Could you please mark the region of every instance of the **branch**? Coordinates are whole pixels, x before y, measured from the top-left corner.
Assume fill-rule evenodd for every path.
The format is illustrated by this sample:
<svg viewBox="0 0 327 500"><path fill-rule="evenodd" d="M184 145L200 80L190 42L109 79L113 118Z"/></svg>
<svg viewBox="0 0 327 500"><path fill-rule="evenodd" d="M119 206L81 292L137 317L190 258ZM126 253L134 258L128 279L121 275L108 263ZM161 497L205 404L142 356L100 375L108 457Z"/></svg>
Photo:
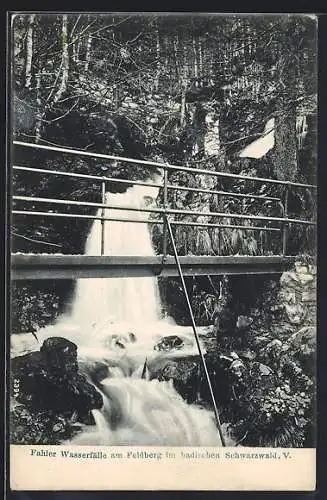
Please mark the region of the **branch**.
<svg viewBox="0 0 327 500"><path fill-rule="evenodd" d="M68 44L69 46L76 42L79 38L81 38L84 33L98 20L96 19L93 21L84 28L72 41ZM92 36L92 33L89 35Z"/></svg>
<svg viewBox="0 0 327 500"><path fill-rule="evenodd" d="M38 138L39 142L42 142L51 146L59 147L63 147L63 145L61 144L54 143L41 138ZM21 135L25 137L36 139L37 137L34 135L33 135L22 133ZM74 147L65 145L64 147L67 149L74 149Z"/></svg>
<svg viewBox="0 0 327 500"><path fill-rule="evenodd" d="M255 133L245 136L239 138L234 140L221 143L222 146L229 145L231 145L235 143L240 142L246 139L263 137L275 129L273 128L271 129L265 133Z"/></svg>
<svg viewBox="0 0 327 500"><path fill-rule="evenodd" d="M42 120L45 121L49 124L55 122L63 118L69 114L77 105L79 101L79 99L78 97L76 101L71 108L62 115L51 120Z"/></svg>
<svg viewBox="0 0 327 500"><path fill-rule="evenodd" d="M79 21L80 21L81 17L81 15L79 15L71 31L69 38L71 39L76 28Z"/></svg>
<svg viewBox="0 0 327 500"><path fill-rule="evenodd" d="M43 244L53 246L60 248L62 248L62 245L55 244L53 243L47 242L40 240L33 239L20 234L15 232L16 231L12 231L12 234L15 236L22 238L31 242Z"/></svg>
<svg viewBox="0 0 327 500"><path fill-rule="evenodd" d="M124 117L137 127L146 137L146 134L144 130L133 120L128 116L124 114Z"/></svg>
<svg viewBox="0 0 327 500"><path fill-rule="evenodd" d="M169 115L167 119L161 128L160 128L158 136L157 141L159 141L166 127L170 121L174 118L175 118L175 116L171 116L169 112Z"/></svg>
<svg viewBox="0 0 327 500"><path fill-rule="evenodd" d="M75 38L67 44L68 47L74 44L78 39L82 38L84 34L97 20L96 18L92 23L88 24ZM57 55L61 53L61 51L55 51L55 52L48 54L44 54L48 57ZM92 34L91 35L92 37Z"/></svg>
<svg viewBox="0 0 327 500"><path fill-rule="evenodd" d="M133 43L139 38L143 35L143 32L140 32L139 34L134 37L135 38L126 42L127 44L131 44Z"/></svg>
<svg viewBox="0 0 327 500"><path fill-rule="evenodd" d="M237 446L247 437L249 430L247 430L243 437L234 445Z"/></svg>
<svg viewBox="0 0 327 500"><path fill-rule="evenodd" d="M116 27L129 20L133 16L128 16L128 17L117 23L108 25L97 30L91 33L86 33L89 28L95 23L99 20L97 19L96 19L82 30L73 40L68 43L68 47L75 43L78 40L84 37L85 36L93 36L100 32L101 32L107 29ZM56 55L60 53L60 51L57 51L50 54L47 54L48 57Z"/></svg>

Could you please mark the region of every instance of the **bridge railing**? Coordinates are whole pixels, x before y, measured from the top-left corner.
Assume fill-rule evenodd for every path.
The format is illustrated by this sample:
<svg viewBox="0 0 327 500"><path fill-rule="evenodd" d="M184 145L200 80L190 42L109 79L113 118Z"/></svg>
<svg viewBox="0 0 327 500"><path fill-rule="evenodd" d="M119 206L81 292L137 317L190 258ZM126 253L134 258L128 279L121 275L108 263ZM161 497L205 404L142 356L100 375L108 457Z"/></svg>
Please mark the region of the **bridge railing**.
<svg viewBox="0 0 327 500"><path fill-rule="evenodd" d="M313 185L259 177L255 177L175 165L138 159L109 155L53 146L48 146L17 141L13 141L13 145L68 154L140 165L146 167L163 170L163 180L160 184L106 176L91 175L17 165L13 165L13 170L19 172L26 172L97 181L101 183L102 203L64 199L14 195L12 200L39 203L44 203L65 206L91 207L101 209L101 215L90 215L32 210L12 210L13 215L19 215L96 220L101 220L101 255L104 255L104 243L105 221L112 221L131 222L163 225L163 256L167 255L167 230L166 217L170 215L181 215L198 216L222 219L245 220L245 224L235 223L231 224L222 222L217 223L198 221L174 220L169 221L172 226L204 227L222 229L236 229L256 231L282 232L282 254L286 256L289 224L297 224L308 226L314 226L316 222L312 220L289 218L288 213L288 201L290 191L294 189L305 189L316 190L317 186ZM235 198L268 201L275 203L279 208L281 216L277 217L239 213L232 213L171 208L168 205L168 193L170 191L184 191ZM220 178L225 178L243 181L256 182L284 187L284 198L248 193L238 193L230 191L192 187L168 183L168 173L172 171L180 171ZM105 195L108 183L115 183L129 186L136 185L163 188L163 207L148 207L144 208L107 204ZM105 213L107 209L142 212L161 215L161 219L122 218L113 216L108 217ZM260 220L261 225L251 225L250 221L255 223ZM279 227L269 225L279 223ZM108 168L112 167L109 163Z"/></svg>

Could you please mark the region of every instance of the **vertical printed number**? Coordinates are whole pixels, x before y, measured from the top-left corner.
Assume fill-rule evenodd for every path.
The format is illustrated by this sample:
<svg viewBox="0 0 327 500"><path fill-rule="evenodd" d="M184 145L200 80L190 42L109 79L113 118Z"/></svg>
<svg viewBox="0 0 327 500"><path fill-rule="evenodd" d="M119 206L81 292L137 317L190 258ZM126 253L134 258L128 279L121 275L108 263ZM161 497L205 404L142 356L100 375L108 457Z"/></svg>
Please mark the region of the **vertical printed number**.
<svg viewBox="0 0 327 500"><path fill-rule="evenodd" d="M20 385L19 379L15 378L14 377L13 384L13 393L14 397L17 397L19 395L19 391Z"/></svg>

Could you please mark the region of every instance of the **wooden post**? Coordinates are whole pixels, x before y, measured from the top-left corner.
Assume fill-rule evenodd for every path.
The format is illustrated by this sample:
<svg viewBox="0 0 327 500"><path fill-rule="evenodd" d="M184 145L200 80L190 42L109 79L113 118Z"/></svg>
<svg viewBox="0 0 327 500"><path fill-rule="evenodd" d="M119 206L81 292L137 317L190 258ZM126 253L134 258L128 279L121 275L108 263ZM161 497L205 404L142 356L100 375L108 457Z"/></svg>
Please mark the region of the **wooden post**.
<svg viewBox="0 0 327 500"><path fill-rule="evenodd" d="M102 208L101 211L101 255L104 255L104 251L105 233L105 222L104 218L105 216L105 208ZM104 179L102 182L102 204L105 204L106 202L105 192L106 190L106 183Z"/></svg>
<svg viewBox="0 0 327 500"><path fill-rule="evenodd" d="M166 218L164 215L163 226L163 260L165 260L167 255L167 227ZM166 210L168 205L168 190L167 186L168 184L168 172L167 168L164 168L164 210Z"/></svg>
<svg viewBox="0 0 327 500"><path fill-rule="evenodd" d="M284 221L283 230L283 249L282 247L283 256L285 256L287 251L288 230L288 223ZM289 186L286 186L285 191L284 211L284 218L288 218L288 206L289 190Z"/></svg>

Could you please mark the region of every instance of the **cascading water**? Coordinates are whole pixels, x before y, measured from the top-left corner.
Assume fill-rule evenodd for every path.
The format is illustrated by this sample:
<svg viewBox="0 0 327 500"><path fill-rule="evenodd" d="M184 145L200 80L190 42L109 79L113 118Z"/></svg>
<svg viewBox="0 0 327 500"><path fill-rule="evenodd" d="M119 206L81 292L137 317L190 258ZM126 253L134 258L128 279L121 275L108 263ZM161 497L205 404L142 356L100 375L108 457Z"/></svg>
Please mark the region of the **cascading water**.
<svg viewBox="0 0 327 500"><path fill-rule="evenodd" d="M94 335L108 331L108 324L115 325L114 329L132 328L134 333L138 332L138 338L147 336L147 332L153 332L153 328L162 318L159 290L156 278L148 277L138 278L84 279L78 280L71 320L76 324L80 324L93 330ZM130 222L106 221L104 236L104 254L119 256L150 256L154 254L148 227L143 223ZM118 206L137 208L144 207L145 199L155 199L159 189L146 186L135 186L123 194L106 193L106 203ZM93 225L86 244L85 254L90 255L100 255L101 237L101 220L96 220ZM144 213L135 211L105 209L105 217L144 219ZM102 215L99 209L98 216Z"/></svg>
<svg viewBox="0 0 327 500"><path fill-rule="evenodd" d="M96 425L87 429L71 441L75 444L131 445L135 444L152 445L220 445L221 443L211 414L205 410L187 405L171 386L166 382L144 380L140 378L143 368L145 357L152 367L163 361L163 356L153 351L154 339L178 329L181 335L181 329L171 320L163 319L158 285L156 277L136 278L84 279L78 281L72 316L73 322L90 326L88 345L103 343L115 333L125 340L123 352L94 351L93 348L81 350L81 356L91 372L95 364L100 360L109 366L109 378L104 379L98 386L104 398L104 408L93 412ZM148 224L111 221L105 223L104 254L109 255L140 255L149 256L154 255ZM159 189L146 186L135 186L123 194L106 193L107 203L124 207L140 208L145 206L146 200L155 200ZM97 221L93 224L86 246L86 254L91 255L100 255L101 222ZM144 212L122 210L114 210L114 215L122 220L130 217L144 219ZM135 343L128 342L128 333L132 333ZM113 212L106 209L105 216L109 217ZM111 344L112 351L115 345Z"/></svg>

